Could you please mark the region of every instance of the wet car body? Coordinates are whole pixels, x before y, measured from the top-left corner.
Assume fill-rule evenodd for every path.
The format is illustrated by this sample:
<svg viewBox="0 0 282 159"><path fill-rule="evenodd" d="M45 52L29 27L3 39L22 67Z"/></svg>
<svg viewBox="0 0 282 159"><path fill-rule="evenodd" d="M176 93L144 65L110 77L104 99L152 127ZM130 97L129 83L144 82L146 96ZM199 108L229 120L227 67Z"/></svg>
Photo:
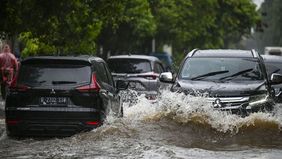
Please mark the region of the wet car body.
<svg viewBox="0 0 282 159"><path fill-rule="evenodd" d="M109 57L107 62L108 64L112 74L115 81L120 80L128 81L129 83L128 88L135 90L140 94L145 94L148 99L155 99L160 87L159 74L165 71L161 62L158 58L152 56L140 55L116 55L118 56L113 56Z"/></svg>
<svg viewBox="0 0 282 159"><path fill-rule="evenodd" d="M213 108L218 110L229 111L235 114L239 114L244 116L252 112L263 111L269 111L273 109L273 93L271 84L277 84L266 77L267 75L264 63L260 55L254 50L198 50L196 49L187 54L187 55L183 61L177 76L175 80L172 80L173 85L171 88L172 91L181 92L192 95L197 96L199 95L207 98ZM160 78L163 82L171 81L172 77L167 79L167 73L163 73ZM273 76L279 76L281 81L281 75L277 74ZM170 73L169 76L173 76Z"/></svg>
<svg viewBox="0 0 282 159"><path fill-rule="evenodd" d="M122 114L122 110L117 90L106 64L101 58L89 56L69 57L57 57L47 56L45 57L34 57L28 58L22 61L17 79L11 87L6 99L5 110L7 134L10 136L69 136L79 132L91 130L103 124L105 119L111 108L118 113Z"/></svg>
<svg viewBox="0 0 282 159"><path fill-rule="evenodd" d="M277 73L282 74L282 56L272 55L262 55L266 68L269 80L271 78L271 74L273 73ZM275 92L275 101L279 103L282 103L282 84L276 84L278 85L274 85L273 88Z"/></svg>

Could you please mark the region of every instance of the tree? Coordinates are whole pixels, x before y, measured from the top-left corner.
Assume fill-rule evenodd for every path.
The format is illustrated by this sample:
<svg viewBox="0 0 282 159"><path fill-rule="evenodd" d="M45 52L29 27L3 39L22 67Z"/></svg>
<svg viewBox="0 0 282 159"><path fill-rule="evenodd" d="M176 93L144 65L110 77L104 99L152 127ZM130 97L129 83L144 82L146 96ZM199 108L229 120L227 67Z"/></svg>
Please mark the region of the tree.
<svg viewBox="0 0 282 159"><path fill-rule="evenodd" d="M148 2L143 0L123 0L123 5L122 12L123 14L119 24L118 25L114 25L110 23L107 23L102 26L102 30L96 42L103 48L105 53L110 52L113 54L122 53L131 53L133 52L146 53L146 48L142 47L148 42L148 39L152 39L154 33L156 28L154 18L151 13ZM104 58L106 55L104 53Z"/></svg>
<svg viewBox="0 0 282 159"><path fill-rule="evenodd" d="M45 54L51 52L38 52L46 50L53 52L55 51L63 54L68 53L76 54L79 53L87 53L94 54L96 46L95 41L101 30L102 23L108 23L103 21L108 20L111 24L115 24L116 20L112 20L118 12L118 9L112 9L115 8L119 8L119 2L115 2L98 0L90 0L86 1L76 0L20 0L16 1L8 0L3 0L1 3L1 17L0 30L4 32L8 36L20 35L20 36L25 43L33 44L28 46L38 46L31 49L25 49L28 50L33 50L33 53L26 53L29 54ZM47 47L47 49L41 48L39 47ZM101 14L103 10L103 15ZM43 44L45 45L38 45Z"/></svg>
<svg viewBox="0 0 282 159"><path fill-rule="evenodd" d="M247 0L208 0L204 1L192 0L162 0L158 1L154 0L150 0L150 2L153 13L157 20L157 30L156 39L161 44L168 43L173 45L176 51L182 51L184 48L189 49L197 47L202 48L211 48L228 47L230 43L237 43L241 37L246 34L250 34L250 30L258 18L255 6L251 1Z"/></svg>

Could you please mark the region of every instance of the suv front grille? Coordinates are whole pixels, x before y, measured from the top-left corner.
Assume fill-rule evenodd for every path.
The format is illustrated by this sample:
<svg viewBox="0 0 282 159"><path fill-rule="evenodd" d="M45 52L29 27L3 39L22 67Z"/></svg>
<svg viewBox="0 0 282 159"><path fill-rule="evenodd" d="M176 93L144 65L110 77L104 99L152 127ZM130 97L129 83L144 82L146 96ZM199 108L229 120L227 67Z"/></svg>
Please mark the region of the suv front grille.
<svg viewBox="0 0 282 159"><path fill-rule="evenodd" d="M214 108L223 109L237 109L241 107L246 106L248 105L249 97L225 97L223 98L208 98L208 100L212 105Z"/></svg>

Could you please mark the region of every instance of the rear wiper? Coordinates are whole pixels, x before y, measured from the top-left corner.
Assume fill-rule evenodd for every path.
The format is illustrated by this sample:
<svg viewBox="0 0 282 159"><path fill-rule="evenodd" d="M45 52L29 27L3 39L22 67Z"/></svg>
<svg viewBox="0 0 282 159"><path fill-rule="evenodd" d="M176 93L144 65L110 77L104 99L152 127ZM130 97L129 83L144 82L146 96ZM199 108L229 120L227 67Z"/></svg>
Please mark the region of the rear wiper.
<svg viewBox="0 0 282 159"><path fill-rule="evenodd" d="M238 72L231 75L220 78L219 80L223 80L231 77L236 77L245 73L252 71L254 69L250 68L252 69L246 69Z"/></svg>
<svg viewBox="0 0 282 159"><path fill-rule="evenodd" d="M52 84L74 84L78 82L72 81L52 81Z"/></svg>
<svg viewBox="0 0 282 159"><path fill-rule="evenodd" d="M191 78L191 80L195 80L204 78L205 77L212 76L220 74L226 73L230 72L227 70L223 70L225 71L217 71L208 73L201 75Z"/></svg>

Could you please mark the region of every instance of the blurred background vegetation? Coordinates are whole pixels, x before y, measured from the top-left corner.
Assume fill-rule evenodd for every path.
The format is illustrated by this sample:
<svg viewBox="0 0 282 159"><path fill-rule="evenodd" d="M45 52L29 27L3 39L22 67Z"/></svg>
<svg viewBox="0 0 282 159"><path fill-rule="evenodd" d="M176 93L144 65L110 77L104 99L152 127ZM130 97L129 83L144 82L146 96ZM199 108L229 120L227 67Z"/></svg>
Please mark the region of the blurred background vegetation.
<svg viewBox="0 0 282 159"><path fill-rule="evenodd" d="M155 51L162 52L164 45L171 46L175 61L180 61L184 55L185 50L189 51L194 48L237 48L244 47L240 43L242 37L250 37L252 28L259 30L259 36L263 36L262 40L267 42L269 37L261 35L263 31L260 25L265 17L261 17L261 10L257 10L255 4L250 0L117 0L119 1L111 0L0 0L0 35L3 40L20 41L20 53L22 57L37 55L55 55L78 54L91 54L106 58L110 55L131 53L134 54L149 54L152 50L152 41L155 41ZM279 37L281 38L281 15L275 13L280 21L278 28L269 23L269 28L280 29L280 33ZM271 8L271 12L281 12L281 3L277 0L273 7L280 6L280 10ZM277 22L267 14L273 23Z"/></svg>

